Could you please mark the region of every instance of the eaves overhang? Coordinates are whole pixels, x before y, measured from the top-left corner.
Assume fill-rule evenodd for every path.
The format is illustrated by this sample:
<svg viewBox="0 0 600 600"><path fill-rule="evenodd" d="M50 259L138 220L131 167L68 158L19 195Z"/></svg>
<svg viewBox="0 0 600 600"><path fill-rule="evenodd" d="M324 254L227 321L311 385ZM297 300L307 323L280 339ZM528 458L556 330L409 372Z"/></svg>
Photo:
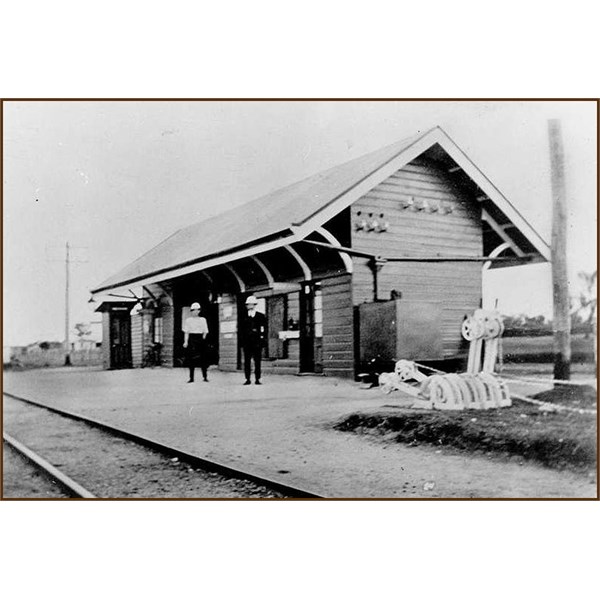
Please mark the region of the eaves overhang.
<svg viewBox="0 0 600 600"><path fill-rule="evenodd" d="M132 285L143 286L190 274L199 271L280 247L298 241L298 237L292 230L288 229L256 241L210 255L146 273L126 279L112 281L108 284L103 284L91 290L91 294L96 294L121 289Z"/></svg>

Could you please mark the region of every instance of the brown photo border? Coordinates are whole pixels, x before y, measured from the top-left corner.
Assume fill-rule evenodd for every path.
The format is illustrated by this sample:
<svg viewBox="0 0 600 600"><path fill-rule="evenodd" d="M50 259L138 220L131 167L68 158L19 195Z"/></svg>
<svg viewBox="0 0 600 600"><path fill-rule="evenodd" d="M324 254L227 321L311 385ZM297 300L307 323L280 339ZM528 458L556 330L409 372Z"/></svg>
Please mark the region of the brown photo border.
<svg viewBox="0 0 600 600"><path fill-rule="evenodd" d="M153 98L93 98L66 98L50 97L46 98L9 97L0 99L0 136L2 140L0 148L0 176L4 182L4 104L10 102L425 102L590 102L596 102L596 207L600 206L600 173L599 168L600 146L600 98L587 97L513 98L458 98L454 97L428 98L371 98L367 97L345 98L284 98L270 97L234 98L228 97L180 98L157 97ZM511 501L600 501L598 477L600 454L598 446L598 432L600 421L597 412L596 425L596 497L590 498L497 498L493 497L469 498L349 498L219 498L96 498L92 499L72 498L4 498L4 458L3 445L0 449L0 501L32 501L36 502L73 501L222 501L359 501L427 501L494 501L498 502ZM2 293L0 323L0 334L3 340L4 312L4 258L0 271ZM0 237L4 242L4 184L0 193L0 207L2 214L0 225ZM2 373L0 409L0 425L3 430L4 390L4 372L2 366ZM600 252L597 245L597 263ZM597 223L597 236L599 228Z"/></svg>

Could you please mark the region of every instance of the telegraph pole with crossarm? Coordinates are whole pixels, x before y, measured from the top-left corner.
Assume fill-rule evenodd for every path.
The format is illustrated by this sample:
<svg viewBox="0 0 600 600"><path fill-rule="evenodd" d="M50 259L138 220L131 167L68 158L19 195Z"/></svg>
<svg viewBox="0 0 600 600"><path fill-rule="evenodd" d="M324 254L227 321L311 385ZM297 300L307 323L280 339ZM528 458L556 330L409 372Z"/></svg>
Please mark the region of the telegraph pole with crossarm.
<svg viewBox="0 0 600 600"><path fill-rule="evenodd" d="M72 262L87 262L87 260L72 260L71 251L75 248L67 241L65 245L65 259L47 259L51 262L56 262L57 260L64 261L65 267L65 338L64 347L65 359L64 366L71 366L70 343L70 266Z"/></svg>

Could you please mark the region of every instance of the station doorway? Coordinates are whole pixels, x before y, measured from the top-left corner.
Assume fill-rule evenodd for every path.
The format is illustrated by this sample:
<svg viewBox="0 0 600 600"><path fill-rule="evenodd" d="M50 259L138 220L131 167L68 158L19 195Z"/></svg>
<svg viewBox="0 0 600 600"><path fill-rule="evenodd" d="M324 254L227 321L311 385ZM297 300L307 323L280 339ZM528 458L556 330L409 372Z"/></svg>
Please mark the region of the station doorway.
<svg viewBox="0 0 600 600"><path fill-rule="evenodd" d="M320 286L318 283L306 284L302 285L302 290L300 296L300 373L322 373L323 369L322 348L322 298Z"/></svg>
<svg viewBox="0 0 600 600"><path fill-rule="evenodd" d="M131 332L130 307L113 307L110 313L110 369L117 369L132 368L131 343Z"/></svg>
<svg viewBox="0 0 600 600"><path fill-rule="evenodd" d="M206 357L209 365L218 365L219 359L219 332L220 328L219 315L219 305L216 299L218 295L211 291L196 291L189 293L186 289L186 293L180 293L177 297L175 318L174 345L174 362L175 366L183 366L185 362L186 353L183 347L184 335L182 328L186 318L190 316L190 307L193 302L199 302L201 306L201 316L206 319L209 333L206 338L205 352L208 353Z"/></svg>

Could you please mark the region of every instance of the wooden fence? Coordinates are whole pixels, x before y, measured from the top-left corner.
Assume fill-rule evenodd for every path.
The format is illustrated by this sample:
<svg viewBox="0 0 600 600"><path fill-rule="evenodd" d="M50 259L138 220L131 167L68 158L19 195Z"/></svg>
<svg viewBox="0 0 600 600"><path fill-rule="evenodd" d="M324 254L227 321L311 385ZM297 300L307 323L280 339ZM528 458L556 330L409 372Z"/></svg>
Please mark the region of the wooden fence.
<svg viewBox="0 0 600 600"><path fill-rule="evenodd" d="M30 368L53 367L63 366L65 363L65 353L63 349L50 349L46 350L40 349L39 350L11 355L10 360L5 366L9 368ZM70 352L71 365L75 366L102 366L102 348L92 348L94 349L76 350Z"/></svg>

